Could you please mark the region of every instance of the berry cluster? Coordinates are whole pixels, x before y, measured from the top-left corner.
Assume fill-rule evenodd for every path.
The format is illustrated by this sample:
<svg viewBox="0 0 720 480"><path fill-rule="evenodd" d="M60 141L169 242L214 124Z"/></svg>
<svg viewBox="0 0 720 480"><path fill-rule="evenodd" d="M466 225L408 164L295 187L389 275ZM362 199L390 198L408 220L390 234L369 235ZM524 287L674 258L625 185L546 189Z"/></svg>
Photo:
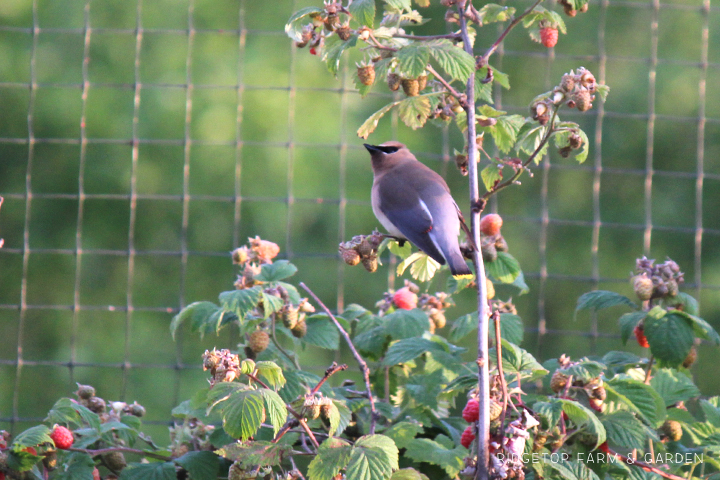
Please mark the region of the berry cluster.
<svg viewBox="0 0 720 480"><path fill-rule="evenodd" d="M445 310L455 305L454 301L450 297L447 293L441 292L437 292L433 295L426 293L418 295L420 290L418 286L409 280L405 280L403 287L393 292L386 292L382 300L378 301L375 305L381 316L395 309L399 309L410 310L416 308L422 309L429 316L429 329L430 333L435 333L435 330L444 328L446 324Z"/></svg>
<svg viewBox="0 0 720 480"><path fill-rule="evenodd" d="M481 243L481 253L485 262L494 262L497 258L499 252L508 252L508 245L501 233L501 228L504 222L499 214L489 214L482 217L480 223L480 229L482 234Z"/></svg>
<svg viewBox="0 0 720 480"><path fill-rule="evenodd" d="M345 263L352 266L356 265L361 262L368 272L374 273L377 269L378 265L377 251L385 236L376 231L369 235L362 235L354 236L350 241L341 243L338 250Z"/></svg>
<svg viewBox="0 0 720 480"><path fill-rule="evenodd" d="M645 257L636 260L636 274L631 280L635 294L642 301L646 301L677 296L679 289L679 284L684 283L684 275L681 271L677 263L668 258L664 263L657 265L654 264L655 260L650 260Z"/></svg>
<svg viewBox="0 0 720 480"><path fill-rule="evenodd" d="M594 94L598 91L598 85L592 73L583 67L579 67L576 71L571 71L563 76L560 84L551 91L536 98L530 105L531 117L542 125L546 125L550 120L554 111L563 103L570 107L584 112L590 109L595 98ZM573 131L570 136L569 145L560 151L561 155L568 156L571 151L580 148L583 142L577 131Z"/></svg>
<svg viewBox="0 0 720 480"><path fill-rule="evenodd" d="M343 41L349 40L354 32L349 25L349 12L345 7L333 0L328 0L324 5L324 13L317 12L309 15L313 23L305 25L300 34L301 40L294 43L299 48L303 48L309 45L309 50L312 55L318 55L324 44L326 38L334 33ZM345 17L340 17L342 13Z"/></svg>
<svg viewBox="0 0 720 480"><path fill-rule="evenodd" d="M604 408L604 404L607 394L601 377L585 378L575 378L568 374L567 370L571 367L578 364L580 362L573 362L566 355L562 355L559 360L560 367L554 373L551 378L550 385L551 390L566 399L587 401L589 407L598 412L602 412Z"/></svg>
<svg viewBox="0 0 720 480"><path fill-rule="evenodd" d="M588 12L588 2L584 3L579 9L576 9L573 0L557 0L559 4L563 6L565 14L570 17L575 17L578 12L583 13Z"/></svg>

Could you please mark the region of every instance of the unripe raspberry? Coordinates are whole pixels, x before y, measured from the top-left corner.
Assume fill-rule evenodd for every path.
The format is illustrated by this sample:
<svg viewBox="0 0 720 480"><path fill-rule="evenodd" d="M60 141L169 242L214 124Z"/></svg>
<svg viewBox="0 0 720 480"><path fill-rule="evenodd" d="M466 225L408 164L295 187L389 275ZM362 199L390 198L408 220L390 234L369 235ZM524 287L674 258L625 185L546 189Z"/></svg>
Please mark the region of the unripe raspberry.
<svg viewBox="0 0 720 480"><path fill-rule="evenodd" d="M296 325L298 321L299 315L299 309L291 305L285 305L281 312L281 319L283 324L286 328L293 329Z"/></svg>
<svg viewBox="0 0 720 480"><path fill-rule="evenodd" d="M73 435L70 430L63 426L55 426L54 430L51 432L50 437L53 441L55 445L58 449L66 450L71 447L74 441Z"/></svg>
<svg viewBox="0 0 720 480"><path fill-rule="evenodd" d="M557 43L558 39L558 32L557 28L549 27L545 27L540 29L540 36L541 42L545 47L550 48L554 47Z"/></svg>
<svg viewBox="0 0 720 480"><path fill-rule="evenodd" d="M409 287L404 287L394 292L392 299L393 304L398 308L406 310L410 310L417 307L418 298L416 294L410 291Z"/></svg>
<svg viewBox="0 0 720 480"><path fill-rule="evenodd" d="M371 241L369 237L365 237L359 244L356 248L358 253L363 257L368 257L373 254L375 247Z"/></svg>
<svg viewBox="0 0 720 480"><path fill-rule="evenodd" d="M582 146L583 140L581 136L577 134L574 133L570 135L569 140L569 146L573 149L578 149Z"/></svg>
<svg viewBox="0 0 720 480"><path fill-rule="evenodd" d="M645 274L634 276L633 287L634 291L638 298L642 301L646 301L651 299L653 293L654 287L652 279Z"/></svg>
<svg viewBox="0 0 720 480"><path fill-rule="evenodd" d="M566 74L562 76L561 87L565 92L571 92L574 90L575 86L575 81L574 76L569 74Z"/></svg>
<svg viewBox="0 0 720 480"><path fill-rule="evenodd" d="M507 243L505 239L500 234L496 239L495 243L495 247L498 252L507 252L509 248Z"/></svg>
<svg viewBox="0 0 720 480"><path fill-rule="evenodd" d="M43 465L47 470L51 471L57 468L57 455L55 451L50 451L45 453L45 455L42 461Z"/></svg>
<svg viewBox="0 0 720 480"><path fill-rule="evenodd" d="M490 300L495 297L495 291L494 286L491 280L487 278L486 279L486 280L487 299Z"/></svg>
<svg viewBox="0 0 720 480"><path fill-rule="evenodd" d="M406 95L410 97L418 95L419 91L419 83L417 79L402 79L401 83L403 90Z"/></svg>
<svg viewBox="0 0 720 480"><path fill-rule="evenodd" d="M569 4L565 4L564 7L564 11L567 16L571 17L575 17L577 14L577 10L576 10Z"/></svg>
<svg viewBox="0 0 720 480"><path fill-rule="evenodd" d="M442 310L432 308L429 313L430 320L435 324L436 328L441 329L445 327L446 323L446 318Z"/></svg>
<svg viewBox="0 0 720 480"><path fill-rule="evenodd" d="M422 75L417 78L418 84L418 91L422 91L426 88L427 84L427 77L426 75Z"/></svg>
<svg viewBox="0 0 720 480"><path fill-rule="evenodd" d="M481 246L481 251L483 258L483 262L494 262L497 258L497 250L494 242L483 242Z"/></svg>
<svg viewBox="0 0 720 480"><path fill-rule="evenodd" d="M323 403L320 407L320 414L323 418L328 419L330 418L331 407L332 403Z"/></svg>
<svg viewBox="0 0 720 480"><path fill-rule="evenodd" d="M469 425L463 432L461 436L461 442L460 440L461 445L465 447L465 448L469 448L471 444L475 438L474 430L472 425Z"/></svg>
<svg viewBox="0 0 720 480"><path fill-rule="evenodd" d="M302 416L308 419L315 419L319 418L321 412L321 408L320 404L315 400L317 399L310 397L312 398L306 398L301 412Z"/></svg>
<svg viewBox="0 0 720 480"><path fill-rule="evenodd" d="M676 297L679 292L679 290L677 281L673 279L669 279L665 284L666 284L668 290L668 294L667 295L671 297Z"/></svg>
<svg viewBox="0 0 720 480"><path fill-rule="evenodd" d="M393 91L397 91L400 87L401 83L401 79L399 75L395 73L389 73L387 76L387 84L390 90Z"/></svg>
<svg viewBox="0 0 720 480"><path fill-rule="evenodd" d="M362 260L362 263L365 268L368 272L373 273L377 271L378 265L377 255L372 255L368 257L364 257Z"/></svg>
<svg viewBox="0 0 720 480"><path fill-rule="evenodd" d="M644 348L648 348L650 346L646 337L644 333L644 326L640 323L634 327L633 332L639 345Z"/></svg>
<svg viewBox="0 0 720 480"><path fill-rule="evenodd" d="M533 441L533 452L536 452L541 450L544 446L547 441L547 436L546 434L541 432L536 435Z"/></svg>
<svg viewBox="0 0 720 480"><path fill-rule="evenodd" d="M98 469L96 468L94 468L92 473L93 477L93 480L101 480L101 477Z"/></svg>
<svg viewBox="0 0 720 480"><path fill-rule="evenodd" d="M550 383L550 387L553 392L558 393L566 387L568 379L568 376L557 369L552 375Z"/></svg>
<svg viewBox="0 0 720 480"><path fill-rule="evenodd" d="M89 385L83 385L78 382L78 389L76 395L81 399L85 400L89 399L95 395L95 388Z"/></svg>
<svg viewBox="0 0 720 480"><path fill-rule="evenodd" d="M297 338L301 338L305 336L307 332L307 325L304 319L299 321L298 321L296 325L291 330L292 334Z"/></svg>
<svg viewBox="0 0 720 480"><path fill-rule="evenodd" d="M604 405L603 401L595 398L590 398L589 401L589 406L594 410L601 413L604 409Z"/></svg>
<svg viewBox="0 0 720 480"><path fill-rule="evenodd" d="M672 441L679 441L682 437L683 433L682 430L682 426L679 421L671 420L666 420L660 428L661 433L666 437Z"/></svg>
<svg viewBox="0 0 720 480"><path fill-rule="evenodd" d="M245 480L246 478L245 472L243 468L236 462L231 465L228 472L228 480Z"/></svg>
<svg viewBox="0 0 720 480"><path fill-rule="evenodd" d="M243 265L248 259L249 254L249 250L247 246L243 246L234 250L231 255L233 263L237 265Z"/></svg>
<svg viewBox="0 0 720 480"><path fill-rule="evenodd" d="M489 412L490 420L492 421L496 420L501 416L502 410L502 404L493 399L490 399Z"/></svg>
<svg viewBox="0 0 720 480"><path fill-rule="evenodd" d="M267 349L269 344L270 340L268 333L262 330L256 330L250 334L248 344L249 348L255 353L260 353Z"/></svg>
<svg viewBox="0 0 720 480"><path fill-rule="evenodd" d="M586 13L588 11L589 7L589 3L585 3L578 11L581 13Z"/></svg>
<svg viewBox="0 0 720 480"><path fill-rule="evenodd" d="M582 112L589 110L592 106L593 97L587 89L580 89L575 95L575 100L578 110Z"/></svg>
<svg viewBox="0 0 720 480"><path fill-rule="evenodd" d="M502 219L499 214L489 214L482 217L480 224L480 228L483 235L489 236L493 236L499 234L504 221Z"/></svg>
<svg viewBox="0 0 720 480"><path fill-rule="evenodd" d="M131 405L128 406L128 413L139 418L143 417L145 415L146 411L144 407L136 402Z"/></svg>
<svg viewBox="0 0 720 480"><path fill-rule="evenodd" d="M368 86L373 84L375 80L375 70L373 65L368 65L364 66L359 66L357 72L358 78L362 84Z"/></svg>
<svg viewBox="0 0 720 480"><path fill-rule="evenodd" d="M336 32L338 36L341 40L346 41L350 39L352 32L349 26L347 25L343 25L336 29Z"/></svg>
<svg viewBox="0 0 720 480"><path fill-rule="evenodd" d="M468 401L462 412L462 416L464 420L470 423L477 421L479 418L479 402L477 398L472 398L468 400Z"/></svg>
<svg viewBox="0 0 720 480"><path fill-rule="evenodd" d="M697 359L697 355L698 356L696 347L693 345L685 359L683 361L682 366L685 368L689 368L694 364Z"/></svg>
<svg viewBox="0 0 720 480"><path fill-rule="evenodd" d="M594 388L591 393L592 397L601 401L603 401L606 399L607 395L606 389L602 386L597 386L599 387Z"/></svg>
<svg viewBox="0 0 720 480"><path fill-rule="evenodd" d="M103 460L112 471L118 472L125 468L128 465L124 456L121 452L111 452L103 456Z"/></svg>

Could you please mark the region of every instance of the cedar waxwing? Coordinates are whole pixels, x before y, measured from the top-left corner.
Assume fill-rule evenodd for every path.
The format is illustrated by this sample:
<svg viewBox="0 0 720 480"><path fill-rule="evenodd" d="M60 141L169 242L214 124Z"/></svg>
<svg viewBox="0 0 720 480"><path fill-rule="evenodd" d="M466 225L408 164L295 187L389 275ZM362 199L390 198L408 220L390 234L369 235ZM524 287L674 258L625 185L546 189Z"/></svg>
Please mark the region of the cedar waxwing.
<svg viewBox="0 0 720 480"><path fill-rule="evenodd" d="M399 142L391 141L378 146L363 144L371 155L374 178L371 196L372 207L376 217L390 234L401 239L407 239L432 258L442 265L448 263L453 276L468 276L472 274L460 250L458 236L461 223L465 224L460 210L452 197L448 186L441 176L417 160L407 147Z"/></svg>

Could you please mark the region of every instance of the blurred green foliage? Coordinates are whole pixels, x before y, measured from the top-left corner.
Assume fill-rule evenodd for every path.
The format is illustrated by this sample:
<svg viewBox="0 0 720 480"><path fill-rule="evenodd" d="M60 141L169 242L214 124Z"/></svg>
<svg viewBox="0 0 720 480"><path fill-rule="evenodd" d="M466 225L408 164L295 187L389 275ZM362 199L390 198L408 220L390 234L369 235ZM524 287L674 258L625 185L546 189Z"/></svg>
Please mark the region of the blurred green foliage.
<svg viewBox="0 0 720 480"><path fill-rule="evenodd" d="M378 227L369 204L372 169L355 131L367 116L389 101L389 91L379 84L365 101L353 92L354 58L342 64L338 80L307 50L295 50L282 30L289 15L310 1L200 0L91 1L3 0L0 4L0 194L6 197L0 216L0 236L5 238L0 264L0 428L10 428L14 392L20 418L36 418L73 389L72 381L94 384L103 398L136 400L146 406L156 440L166 443L169 409L206 382L198 362L205 347L233 347L239 340L231 330L202 341L186 334L174 344L168 330L172 310L196 300L215 300L218 292L229 289L235 275L228 252L255 234L276 242L300 269L298 276L331 305L358 303L371 308L387 288L389 261L375 275L342 265L336 256L338 242ZM554 85L563 73L582 64L613 89L600 119L598 106L586 115L570 114L591 136L591 153L586 165L578 166L554 153L519 187L508 189L493 206L505 217L504 234L527 275L531 293L514 299L526 325L541 325L550 332L539 338L536 329L527 332L524 347L542 359L565 353L578 357L620 347L614 311L599 313L595 339L588 316L572 321L577 296L594 287L593 271L602 279L596 286L631 294L628 276L642 252L647 203L653 227L650 257L676 259L691 284L698 277L706 287L699 292L702 317L720 327L720 215L720 67L720 29L710 28L706 60L703 56L703 28L718 26L720 9L702 10L700 0L670 0L655 12L647 2L592 2L589 12L568 20L568 33L550 53L520 30L511 33L495 65L510 75L512 90L496 93L496 106L525 116L530 99ZM448 153L463 144L457 131L430 127L412 132L393 119L383 119L370 141L400 140L446 177L459 205L467 205L467 180L456 172ZM695 371L698 385L705 394L720 393L720 379L707 373L714 354L703 346ZM434 19L414 33L444 33L443 8L435 1L423 14ZM654 98L648 95L653 49L653 19L657 19L657 72ZM450 318L472 310L473 294L464 292ZM701 272L696 272L695 226L703 225ZM480 30L476 43L490 45L499 31L494 25ZM704 181L698 198L698 138L702 140ZM321 369L332 359L314 350L305 353ZM23 241L26 233L32 253L27 256L27 278L23 278ZM649 198L645 191L648 157L654 170ZM597 252L592 250L593 221L600 220ZM18 380L15 362L20 350L25 361ZM20 301L30 306L20 329ZM82 101L83 81L89 82L87 101ZM26 181L35 197L26 205ZM702 219L696 218L696 200L702 201ZM86 193L80 216L78 192ZM87 145L81 146L83 115ZM74 254L77 243L84 251L78 261ZM130 194L137 194L136 207L131 209ZM140 142L133 159L133 136ZM549 275L541 285L539 271Z"/></svg>

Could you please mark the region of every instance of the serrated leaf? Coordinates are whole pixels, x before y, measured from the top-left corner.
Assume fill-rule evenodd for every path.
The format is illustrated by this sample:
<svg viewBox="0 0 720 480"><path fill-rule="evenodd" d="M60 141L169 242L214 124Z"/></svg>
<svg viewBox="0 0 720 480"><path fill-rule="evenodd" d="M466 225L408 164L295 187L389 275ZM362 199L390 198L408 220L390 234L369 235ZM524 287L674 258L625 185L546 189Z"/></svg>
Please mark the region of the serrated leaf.
<svg viewBox="0 0 720 480"><path fill-rule="evenodd" d="M248 386L236 383L217 383L210 391L208 395L208 401L211 405L207 413L219 406L223 422L223 427L227 433L233 437L244 441L256 433L260 426L264 416L263 392L256 390L251 390Z"/></svg>
<svg viewBox="0 0 720 480"><path fill-rule="evenodd" d="M385 4L393 9L400 10L398 11L405 10L410 10L412 9L410 0L384 0Z"/></svg>
<svg viewBox="0 0 720 480"><path fill-rule="evenodd" d="M699 389L695 386L690 378L679 372L668 369L660 369L655 371L651 379L650 384L663 399L667 408L680 401L685 401L700 395Z"/></svg>
<svg viewBox="0 0 720 480"><path fill-rule="evenodd" d="M411 263L410 270L411 276L415 279L421 282L426 282L432 279L437 271L441 266L439 263L424 253L421 253L420 257Z"/></svg>
<svg viewBox="0 0 720 480"><path fill-rule="evenodd" d="M423 432L424 428L420 424L404 421L406 422L400 422L394 425L383 433L392 439L393 439L398 448L406 448L407 446L418 434Z"/></svg>
<svg viewBox="0 0 720 480"><path fill-rule="evenodd" d="M353 35L352 37L344 41L337 36L333 36L328 39L325 44L325 48L322 55L322 60L326 63L328 70L333 76L337 77L340 62L342 55L347 49L355 46L357 42L357 36Z"/></svg>
<svg viewBox="0 0 720 480"><path fill-rule="evenodd" d="M642 359L636 355L628 352L618 351L610 351L605 354L602 359L602 362L610 368L617 367L624 367L630 365L638 365L642 363Z"/></svg>
<svg viewBox="0 0 720 480"><path fill-rule="evenodd" d="M607 394L609 399L624 404L631 411L636 412L642 416L649 425L656 427L665 420L666 414L665 406L662 398L652 387L637 380L616 377L605 384Z"/></svg>
<svg viewBox="0 0 720 480"><path fill-rule="evenodd" d="M541 416L542 424L542 428L546 430L552 430L558 423L561 417L563 408L561 403L538 402L533 405L533 409Z"/></svg>
<svg viewBox="0 0 720 480"><path fill-rule="evenodd" d="M507 284L513 283L517 279L521 272L520 266L517 260L513 256L506 252L498 252L497 258L492 262L488 262L485 264L486 270L490 276L494 279Z"/></svg>
<svg viewBox="0 0 720 480"><path fill-rule="evenodd" d="M207 451L190 451L173 461L189 472L191 480L214 480L218 477L219 461L218 457L215 453Z"/></svg>
<svg viewBox="0 0 720 480"><path fill-rule="evenodd" d="M629 450L634 449L643 449L646 445L647 437L643 424L633 416L630 412L621 410L604 415L601 421L607 433L607 440L611 443Z"/></svg>
<svg viewBox="0 0 720 480"><path fill-rule="evenodd" d="M131 463L123 470L118 480L176 480L177 477L175 464L171 462L155 462L153 463Z"/></svg>
<svg viewBox="0 0 720 480"><path fill-rule="evenodd" d="M302 40L301 33L303 25L309 22L304 18L313 14L320 14L324 11L316 7L306 7L292 14L285 26L285 32L291 39L298 42Z"/></svg>
<svg viewBox="0 0 720 480"><path fill-rule="evenodd" d="M720 345L720 337L714 328L707 322L701 318L683 311L672 311L673 314L680 316L690 321L694 333L698 338L708 340L716 345Z"/></svg>
<svg viewBox="0 0 720 480"><path fill-rule="evenodd" d="M592 410L574 401L563 399L553 399L553 402L561 403L563 408L563 412L566 413L570 420L579 427L583 427L589 432L597 436L596 448L606 440L606 433L604 427Z"/></svg>
<svg viewBox="0 0 720 480"><path fill-rule="evenodd" d="M634 328L637 326L638 322L645 318L646 313L642 311L633 312L627 313L621 316L619 320L621 331L621 339L624 346L630 337L633 333Z"/></svg>
<svg viewBox="0 0 720 480"><path fill-rule="evenodd" d="M474 90L476 102L481 101L489 103L493 103L492 92L492 82L483 83L485 76L481 76L478 72L475 77L475 86Z"/></svg>
<svg viewBox="0 0 720 480"><path fill-rule="evenodd" d="M287 407L281 397L274 391L263 388L259 390L262 394L265 401L267 415L274 429L274 434L275 436L285 423L287 419L288 413Z"/></svg>
<svg viewBox="0 0 720 480"><path fill-rule="evenodd" d="M7 452L6 463L8 468L20 472L24 472L32 469L34 465L41 461L43 457L41 456L34 455L26 451L16 451L10 450Z"/></svg>
<svg viewBox="0 0 720 480"><path fill-rule="evenodd" d="M688 319L676 313L670 312L659 318L649 314L643 322L644 332L650 346L651 351L657 360L660 366L666 366L675 367L680 365L684 360L692 347L694 338L692 325Z"/></svg>
<svg viewBox="0 0 720 480"><path fill-rule="evenodd" d="M385 328L387 333L395 340L422 336L424 332L428 330L429 326L428 316L423 310L416 308L417 309L407 310L399 309L392 313L385 316Z"/></svg>
<svg viewBox="0 0 720 480"><path fill-rule="evenodd" d="M519 316L509 313L502 313L500 316L500 324L501 338L506 340L511 343L516 345L522 343L524 332L524 328L522 320ZM489 323L491 330L490 334L491 338L494 338L494 321Z"/></svg>
<svg viewBox="0 0 720 480"><path fill-rule="evenodd" d="M401 340L389 347L382 365L391 366L410 361L427 352L438 352L445 353L445 350L438 343L422 338L410 338Z"/></svg>
<svg viewBox="0 0 720 480"><path fill-rule="evenodd" d="M508 7L490 3L487 3L478 11L478 20L481 25L496 22L503 22L512 18L515 13L516 9L512 7Z"/></svg>
<svg viewBox="0 0 720 480"><path fill-rule="evenodd" d="M411 243L406 241L401 248L397 241L393 240L389 240L387 247L391 253L403 259L404 259L411 255L412 251L412 247Z"/></svg>
<svg viewBox="0 0 720 480"><path fill-rule="evenodd" d="M584 380L586 384L593 378L598 377L606 367L606 366L598 362L586 359L582 359L581 361L563 370L566 375L571 375L576 379Z"/></svg>
<svg viewBox="0 0 720 480"><path fill-rule="evenodd" d="M428 96L423 95L419 96L408 97L398 103L398 113L404 124L414 130L423 126L426 122L431 112L432 108Z"/></svg>
<svg viewBox="0 0 720 480"><path fill-rule="evenodd" d="M474 275L471 277L461 277L457 278L452 276L449 276L446 283L446 290L448 294L453 294L466 288L474 284Z"/></svg>
<svg viewBox="0 0 720 480"><path fill-rule="evenodd" d="M263 308L262 309L264 313L264 318L268 318L275 313L280 311L283 307L284 303L283 299L277 296L268 294L263 291L261 295Z"/></svg>
<svg viewBox="0 0 720 480"><path fill-rule="evenodd" d="M595 311L620 305L627 305L637 310L637 305L625 296L612 291L596 290L584 294L578 298L575 312L577 316L577 311L587 310L591 310Z"/></svg>
<svg viewBox="0 0 720 480"><path fill-rule="evenodd" d="M388 465L394 470L399 468L398 459L399 461L399 452L397 447L393 440L387 436L379 434L361 436L355 443L355 448L361 448L378 450L383 452L386 456Z"/></svg>
<svg viewBox="0 0 720 480"><path fill-rule="evenodd" d="M475 59L462 48L445 39L427 42L427 46L430 48L430 53L444 71L450 76L451 80L458 80L465 83L475 70Z"/></svg>
<svg viewBox="0 0 720 480"><path fill-rule="evenodd" d="M71 452L68 456L58 462L58 467L52 478L55 480L93 480L93 471L96 467L92 457L85 453L75 452Z"/></svg>
<svg viewBox="0 0 720 480"><path fill-rule="evenodd" d="M274 362L270 361L259 361L255 363L255 368L264 379L266 384L273 388L278 389L282 388L287 383L281 368Z"/></svg>
<svg viewBox="0 0 720 480"><path fill-rule="evenodd" d="M699 313L699 308L698 303L696 299L690 295L684 292L680 292L674 297L668 298L664 300L665 304L677 307L681 310L691 315L697 316Z"/></svg>
<svg viewBox="0 0 720 480"><path fill-rule="evenodd" d="M193 331L196 331L200 333L202 337L206 331L202 328L202 326L210 316L218 310L218 306L211 302L206 301L192 303L181 310L178 314L174 316L170 324L170 329L173 339L175 339L175 335L178 329L184 321L189 320L193 327Z"/></svg>
<svg viewBox="0 0 720 480"><path fill-rule="evenodd" d="M340 339L339 332L335 326L330 320L328 316L324 314L317 314L310 317L306 318L307 330L307 334L301 339L306 343L330 350L337 350L339 347L339 341Z"/></svg>
<svg viewBox="0 0 720 480"><path fill-rule="evenodd" d="M80 427L86 424L90 427L97 430L100 426L99 416L84 406L74 402L68 398L60 398L53 406L50 410L45 420L51 424L65 424L74 425Z"/></svg>
<svg viewBox="0 0 720 480"><path fill-rule="evenodd" d="M395 106L400 102L391 102L391 103L383 107L379 110L370 116L360 127L357 131L358 137L365 139L375 130L377 126L380 119Z"/></svg>
<svg viewBox="0 0 720 480"><path fill-rule="evenodd" d="M502 353L503 369L505 374L519 374L524 377L529 377L532 379L540 378L549 372L528 352L504 339L502 341ZM490 352L490 358L497 359L496 349L492 348Z"/></svg>
<svg viewBox="0 0 720 480"><path fill-rule="evenodd" d="M310 463L308 467L308 478L315 480L331 480L350 462L353 451L353 447L349 445L346 441L335 438L330 438L321 444L315 457Z"/></svg>
<svg viewBox="0 0 720 480"><path fill-rule="evenodd" d="M291 446L278 443L273 443L265 441L250 441L243 443L237 442L228 444L217 450L213 453L232 461L238 461L244 466L250 466L254 465L261 466L273 466L280 465L282 459L288 455L292 450Z"/></svg>
<svg viewBox="0 0 720 480"><path fill-rule="evenodd" d="M424 73L429 61L430 55L430 50L426 45L420 44L410 44L399 49L395 54L398 64L397 68L399 72L407 78L416 78Z"/></svg>
<svg viewBox="0 0 720 480"><path fill-rule="evenodd" d="M454 478L464 467L464 463L463 459L467 456L467 449L461 446L450 449L438 442L427 438L416 438L409 442L404 455L418 462L424 462L436 465L442 467L450 478Z"/></svg>
<svg viewBox="0 0 720 480"><path fill-rule="evenodd" d="M412 468L405 468L395 471L391 476L390 480L430 480L425 474L421 473L416 470Z"/></svg>
<svg viewBox="0 0 720 480"><path fill-rule="evenodd" d="M37 425L39 426L32 427L22 432L14 438L11 447L13 451L17 452L31 446L33 447L46 442L52 443L52 440L49 435L51 430L45 425Z"/></svg>
<svg viewBox="0 0 720 480"><path fill-rule="evenodd" d="M610 88L608 85L598 84L596 89L596 93L604 103L605 99L606 100L608 93L609 95Z"/></svg>
<svg viewBox="0 0 720 480"><path fill-rule="evenodd" d="M484 185L487 191L491 191L496 184L501 181L503 177L501 169L495 164L490 164L485 167L481 172L481 177Z"/></svg>
<svg viewBox="0 0 720 480"><path fill-rule="evenodd" d="M506 89L510 89L509 76L506 74L491 66L488 67L492 68L494 81L501 86Z"/></svg>
<svg viewBox="0 0 720 480"><path fill-rule="evenodd" d="M532 119L528 118L518 133L515 149L518 152L523 152L529 155L533 154L540 146L547 132L547 126L537 125ZM535 163L537 163L547 151L548 147L548 143L545 143L541 150L538 151L535 158Z"/></svg>
<svg viewBox="0 0 720 480"><path fill-rule="evenodd" d="M261 272L253 278L257 281L266 282L273 282L283 280L292 276L297 272L297 267L288 261L286 260L278 260L271 264L266 264L261 267Z"/></svg>
<svg viewBox="0 0 720 480"><path fill-rule="evenodd" d="M348 8L353 18L362 24L371 28L373 27L376 8L375 4L375 0L355 0L349 4Z"/></svg>
<svg viewBox="0 0 720 480"><path fill-rule="evenodd" d="M467 314L460 317L454 321L451 327L450 333L448 338L452 342L456 343L470 333L477 329L477 315L473 314Z"/></svg>
<svg viewBox="0 0 720 480"><path fill-rule="evenodd" d="M574 155L575 159L578 163L583 163L587 158L589 151L589 140L586 133L582 129L578 129L578 134L582 139L582 144L580 149L571 151L571 155Z"/></svg>
<svg viewBox="0 0 720 480"><path fill-rule="evenodd" d="M242 323L246 315L256 308L261 298L262 288L258 286L250 288L246 289L223 292L219 295L219 300L224 310L227 310L235 313Z"/></svg>
<svg viewBox="0 0 720 480"><path fill-rule="evenodd" d="M344 401L333 399L332 401L338 411L339 415L339 420L338 424L336 428L335 435L341 435L348 426L352 421L352 413Z"/></svg>

